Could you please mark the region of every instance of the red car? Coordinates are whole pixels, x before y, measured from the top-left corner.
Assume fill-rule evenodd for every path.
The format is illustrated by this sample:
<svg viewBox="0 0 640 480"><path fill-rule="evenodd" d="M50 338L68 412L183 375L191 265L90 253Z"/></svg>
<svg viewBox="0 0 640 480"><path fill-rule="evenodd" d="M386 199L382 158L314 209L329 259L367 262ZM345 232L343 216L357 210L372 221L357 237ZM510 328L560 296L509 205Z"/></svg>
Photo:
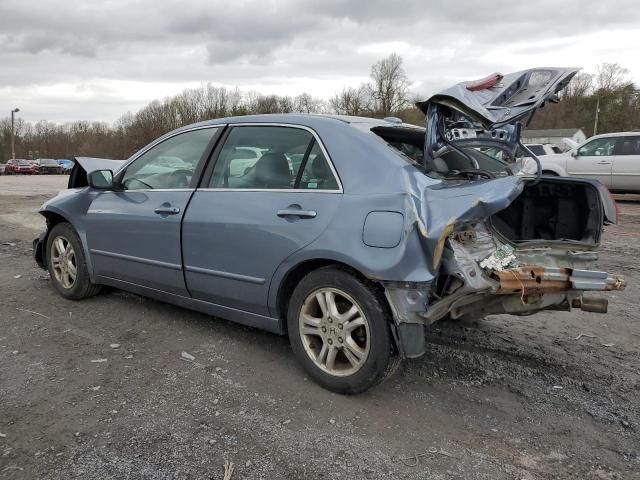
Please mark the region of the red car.
<svg viewBox="0 0 640 480"><path fill-rule="evenodd" d="M34 163L27 160L21 159L11 159L7 161L5 169L5 174L39 174L39 167Z"/></svg>

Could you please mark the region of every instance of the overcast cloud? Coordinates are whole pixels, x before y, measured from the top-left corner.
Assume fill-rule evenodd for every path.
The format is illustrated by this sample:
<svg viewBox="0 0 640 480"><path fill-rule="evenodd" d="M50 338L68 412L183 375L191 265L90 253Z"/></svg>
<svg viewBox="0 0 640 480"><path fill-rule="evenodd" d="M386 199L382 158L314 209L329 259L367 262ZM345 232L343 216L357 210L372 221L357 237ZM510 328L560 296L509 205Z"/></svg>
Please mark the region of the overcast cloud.
<svg viewBox="0 0 640 480"><path fill-rule="evenodd" d="M207 82L261 92L294 95L305 91L325 99L346 85L356 86L367 79L371 64L390 53L402 54L414 91L425 95L457 81L482 77L495 71L507 72L534 66L579 66L590 72L601 62L616 62L629 69L631 78L640 84L640 57L637 52L640 35L640 10L634 0L613 0L595 3L575 0L523 2L462 1L450 2L413 1L254 0L114 0L76 2L52 0L0 0L0 119L17 105L22 118L33 121L44 119L59 122L79 119L112 121L127 111L134 111L156 98L161 98Z"/></svg>

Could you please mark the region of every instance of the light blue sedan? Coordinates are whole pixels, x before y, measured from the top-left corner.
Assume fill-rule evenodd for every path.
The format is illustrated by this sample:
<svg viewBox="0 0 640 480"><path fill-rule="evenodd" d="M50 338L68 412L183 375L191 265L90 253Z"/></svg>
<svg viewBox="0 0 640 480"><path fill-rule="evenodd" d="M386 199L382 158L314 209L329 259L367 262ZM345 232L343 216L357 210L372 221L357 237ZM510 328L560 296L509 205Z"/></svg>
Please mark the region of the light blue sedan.
<svg viewBox="0 0 640 480"><path fill-rule="evenodd" d="M78 158L69 180L69 189L44 204L40 212L47 219L47 229L33 242L36 261L50 272L53 284L63 297L78 300L97 294L103 284L280 334L288 334L294 352L310 376L324 387L342 393L360 393L386 378L403 358L417 358L425 352L425 335L433 322L442 319L477 318L496 313L526 315L543 310L578 309L606 312L606 298L582 298L585 290L620 290L626 285L621 277L585 268L595 259L603 224L615 222L615 206L604 188L595 181L561 178L515 175L515 166L485 155L482 150L499 147L509 159L520 145L519 128L575 74L576 69L536 69L460 84L418 104L427 116L426 128L408 125L395 118L380 119L315 115L265 115L217 119L181 128L165 135L125 161Z"/></svg>

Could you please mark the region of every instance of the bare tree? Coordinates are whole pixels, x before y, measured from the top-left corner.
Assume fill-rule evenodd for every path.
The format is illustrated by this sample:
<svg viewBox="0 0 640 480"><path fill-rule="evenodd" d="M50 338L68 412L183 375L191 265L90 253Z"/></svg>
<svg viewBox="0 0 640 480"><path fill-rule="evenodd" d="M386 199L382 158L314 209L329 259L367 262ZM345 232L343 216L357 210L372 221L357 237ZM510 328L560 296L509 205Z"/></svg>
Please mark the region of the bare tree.
<svg viewBox="0 0 640 480"><path fill-rule="evenodd" d="M375 102L374 107L375 113L382 115L387 115L400 110L406 106L408 97L409 87L409 83L402 64L403 62L402 57L394 53L372 65L371 72L372 83L371 86L371 95Z"/></svg>
<svg viewBox="0 0 640 480"><path fill-rule="evenodd" d="M335 113L345 115L362 115L371 113L371 99L369 93L370 89L368 85L364 84L357 88L349 87L345 88L330 99L329 103Z"/></svg>
<svg viewBox="0 0 640 480"><path fill-rule="evenodd" d="M303 113L321 113L324 109L324 102L321 100L313 97L308 93L303 93L294 98L294 107L295 111Z"/></svg>
<svg viewBox="0 0 640 480"><path fill-rule="evenodd" d="M629 72L629 70L615 63L602 63L597 67L597 71L595 77L595 86L597 90L605 90L609 91L616 90L623 87L629 83L627 76Z"/></svg>
<svg viewBox="0 0 640 480"><path fill-rule="evenodd" d="M571 81L567 86L562 93L563 98L567 99L574 98L583 97L592 92L593 88L593 75L586 73L580 73L575 75Z"/></svg>

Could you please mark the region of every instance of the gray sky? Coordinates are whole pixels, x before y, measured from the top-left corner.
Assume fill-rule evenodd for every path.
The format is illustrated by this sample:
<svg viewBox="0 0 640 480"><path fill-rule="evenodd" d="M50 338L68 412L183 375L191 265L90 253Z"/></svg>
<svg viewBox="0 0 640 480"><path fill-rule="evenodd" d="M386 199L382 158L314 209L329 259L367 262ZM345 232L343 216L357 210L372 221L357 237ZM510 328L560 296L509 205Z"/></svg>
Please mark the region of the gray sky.
<svg viewBox="0 0 640 480"><path fill-rule="evenodd" d="M616 62L630 70L630 78L640 84L640 56L638 52L640 33L640 10L635 0L609 0L605 2L586 2L577 0L521 2L409 0L405 1L265 0L113 0L75 2L67 0L0 0L0 118L8 115L11 108L20 106L22 118L32 121L43 119L59 122L79 119L112 121L127 111L135 111L155 98L161 98L207 82L261 92L294 95L305 91L325 99L346 85L356 86L367 80L371 64L392 52L402 54L413 91L426 94L462 80L479 78L496 71L505 73L533 66L579 66L592 73L600 62Z"/></svg>

